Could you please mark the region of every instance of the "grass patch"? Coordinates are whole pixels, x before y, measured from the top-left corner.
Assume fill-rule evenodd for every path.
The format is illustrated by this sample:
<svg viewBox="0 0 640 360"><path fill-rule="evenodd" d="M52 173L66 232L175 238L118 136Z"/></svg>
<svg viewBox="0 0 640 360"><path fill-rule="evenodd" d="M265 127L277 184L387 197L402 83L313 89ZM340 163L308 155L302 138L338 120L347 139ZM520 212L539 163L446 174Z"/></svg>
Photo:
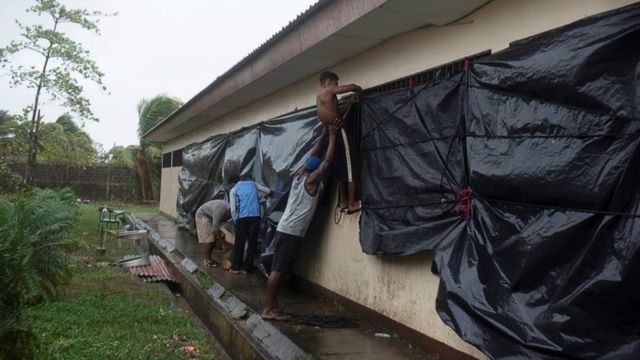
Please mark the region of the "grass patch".
<svg viewBox="0 0 640 360"><path fill-rule="evenodd" d="M161 284L144 284L123 271L102 267L103 268L77 269L72 281L64 288L64 294L60 299L29 308L26 314L32 320L41 344L35 358L44 359L137 358L187 359L192 358L211 359L219 356L219 350L211 348L198 324L186 314L172 307L167 291ZM190 345L197 352L189 353Z"/></svg>
<svg viewBox="0 0 640 360"><path fill-rule="evenodd" d="M204 289L209 289L214 283L213 279L207 274L201 270L199 269L194 272L196 278L200 284Z"/></svg>
<svg viewBox="0 0 640 360"><path fill-rule="evenodd" d="M96 246L100 244L98 229L98 207L105 204L83 204L79 208L79 213L74 232L74 245L68 248L74 260L71 266L72 277L69 283L63 287L61 295L55 300L26 308L25 314L32 324L41 346L36 350L36 359L194 359L226 358L222 351L206 339L205 333L196 319L172 305L171 296L163 284L147 284L122 269L99 266L101 262L113 262L128 254L135 254L136 250L131 241L122 241L120 247L112 237L106 243L106 255L96 254ZM158 212L158 208L125 204L106 204L110 208L126 210L130 212Z"/></svg>

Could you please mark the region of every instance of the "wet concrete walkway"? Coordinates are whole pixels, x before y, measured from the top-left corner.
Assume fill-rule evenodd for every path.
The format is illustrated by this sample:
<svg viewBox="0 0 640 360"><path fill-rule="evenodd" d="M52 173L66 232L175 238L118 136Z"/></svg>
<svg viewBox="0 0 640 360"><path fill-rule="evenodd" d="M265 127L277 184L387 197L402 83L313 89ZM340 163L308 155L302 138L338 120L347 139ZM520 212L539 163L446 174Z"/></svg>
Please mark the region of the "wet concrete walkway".
<svg viewBox="0 0 640 360"><path fill-rule="evenodd" d="M428 351L398 337L368 320L347 312L339 305L323 301L317 297L298 291L289 284L282 284L279 294L279 304L286 310L296 314L328 314L357 318L359 326L355 328L339 329L321 328L285 322L275 321L271 323L302 349L318 359L438 359L438 356ZM218 268L203 268L202 263L204 258L202 247L192 235L183 230L179 230L172 220L157 214L136 214L136 217L155 229L161 237L172 243L180 253L197 263L201 269L250 307L256 314L261 312L266 284L266 279L261 274L235 275ZM375 334L390 334L389 338L376 336ZM214 257L222 257L218 251L214 251Z"/></svg>

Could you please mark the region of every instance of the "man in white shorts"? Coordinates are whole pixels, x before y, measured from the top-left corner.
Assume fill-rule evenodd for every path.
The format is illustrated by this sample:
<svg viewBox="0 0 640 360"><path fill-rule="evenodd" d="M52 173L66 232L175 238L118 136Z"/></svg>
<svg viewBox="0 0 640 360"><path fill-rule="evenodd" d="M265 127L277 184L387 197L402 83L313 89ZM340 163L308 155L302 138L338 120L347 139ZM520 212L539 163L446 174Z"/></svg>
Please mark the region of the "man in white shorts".
<svg viewBox="0 0 640 360"><path fill-rule="evenodd" d="M221 247L224 252L225 249L224 234L219 228L221 223L230 218L231 214L229 204L223 200L212 200L205 203L199 207L196 213L195 218L197 232L199 243L205 244L205 253L204 266L210 266L217 267L218 264L211 257L213 248L216 240L221 241Z"/></svg>

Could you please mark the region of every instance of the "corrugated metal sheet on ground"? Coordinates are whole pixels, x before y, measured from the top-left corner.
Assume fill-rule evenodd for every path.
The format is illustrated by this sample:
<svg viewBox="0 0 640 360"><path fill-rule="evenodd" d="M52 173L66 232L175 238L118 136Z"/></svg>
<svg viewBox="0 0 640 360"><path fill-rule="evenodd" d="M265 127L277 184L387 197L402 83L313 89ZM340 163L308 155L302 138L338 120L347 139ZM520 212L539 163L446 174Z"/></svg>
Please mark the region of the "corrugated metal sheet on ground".
<svg viewBox="0 0 640 360"><path fill-rule="evenodd" d="M149 258L149 264L128 267L131 273L140 277L146 282L163 281L168 281L177 282L172 272L165 263L160 257L152 254Z"/></svg>

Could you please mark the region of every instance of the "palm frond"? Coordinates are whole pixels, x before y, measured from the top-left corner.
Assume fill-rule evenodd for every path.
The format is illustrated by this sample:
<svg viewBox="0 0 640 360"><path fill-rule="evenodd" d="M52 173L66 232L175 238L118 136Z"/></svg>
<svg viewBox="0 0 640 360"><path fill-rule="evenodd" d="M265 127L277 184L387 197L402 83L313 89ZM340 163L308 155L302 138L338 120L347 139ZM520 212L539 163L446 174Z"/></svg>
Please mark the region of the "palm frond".
<svg viewBox="0 0 640 360"><path fill-rule="evenodd" d="M182 101L174 97L169 96L165 94L160 94L150 99L144 99L139 102L137 107L138 115L138 135L141 136L152 128L158 123L175 111L182 105Z"/></svg>

